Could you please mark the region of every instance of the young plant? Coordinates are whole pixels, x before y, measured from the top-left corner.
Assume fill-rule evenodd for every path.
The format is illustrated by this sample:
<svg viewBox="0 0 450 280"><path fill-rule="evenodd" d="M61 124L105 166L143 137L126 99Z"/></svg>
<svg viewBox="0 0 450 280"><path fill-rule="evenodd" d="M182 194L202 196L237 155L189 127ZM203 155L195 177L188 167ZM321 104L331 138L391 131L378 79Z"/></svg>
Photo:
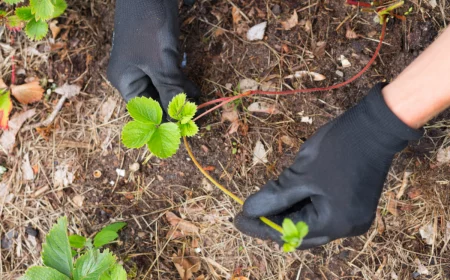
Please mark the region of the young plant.
<svg viewBox="0 0 450 280"><path fill-rule="evenodd" d="M302 242L304 237L308 234L309 228L307 224L301 221L294 225L293 220L285 218L282 224L283 232L282 240L285 242L283 246L283 252L292 252L296 250L300 246Z"/></svg>
<svg viewBox="0 0 450 280"><path fill-rule="evenodd" d="M161 107L158 102L150 98L142 97L133 98L128 102L127 107L129 114L134 120L126 124L122 131L122 142L128 148L139 148L146 145L153 154L160 158L168 158L174 155L179 148L181 141L181 137L190 137L198 134L198 127L192 120L197 111L197 107L194 103L187 101L187 96L183 93L173 98L169 105L168 110L169 116L176 121L176 123L170 122L162 123L163 112Z"/></svg>
<svg viewBox="0 0 450 280"><path fill-rule="evenodd" d="M44 38L48 32L49 27L47 21L54 18L58 17L63 14L67 7L65 0L29 0L29 6L23 6L15 9L15 14L11 15L5 11L0 11L0 17L9 29L16 31L21 30L24 25L25 27L25 32L28 37L33 40L40 40ZM23 2L25 0L4 0L5 3L13 5Z"/></svg>
<svg viewBox="0 0 450 280"><path fill-rule="evenodd" d="M69 237L67 233L67 217L61 217L46 236L41 255L43 260L44 266L35 266L28 269L25 274L19 279L26 280L40 280L44 279L49 280L79 280L83 279L100 280L126 280L127 276L126 272L121 265L117 263L116 257L107 249L100 251L100 249L93 247L89 239L79 236L73 237ZM84 248L79 257L73 260L73 250L71 250L71 245L76 248ZM117 233L118 230L124 226L123 223L116 223L110 230ZM111 240L104 243L105 244L111 242Z"/></svg>
<svg viewBox="0 0 450 280"><path fill-rule="evenodd" d="M189 155L196 166L203 174L207 178L217 187L241 205L243 205L243 201L228 190L212 178L203 168L194 157L186 138L196 135L199 130L193 119L197 111L197 107L195 103L187 101L187 94L181 93L173 98L169 104L167 111L169 115L175 122L162 123L162 109L158 102L150 98L142 97L133 98L128 102L127 107L129 114L134 120L126 124L122 131L122 141L125 146L129 148L139 148L147 144L148 149L155 155L160 158L168 158L175 154L179 148L180 142L182 136ZM292 231L289 227L287 232L281 227L275 223L264 217L259 217L262 221L283 235L283 240L286 242L283 247L286 252L290 252L300 246L303 238L308 233L308 226L304 227L304 223L297 225L302 234ZM293 225L293 223L290 219L286 219Z"/></svg>

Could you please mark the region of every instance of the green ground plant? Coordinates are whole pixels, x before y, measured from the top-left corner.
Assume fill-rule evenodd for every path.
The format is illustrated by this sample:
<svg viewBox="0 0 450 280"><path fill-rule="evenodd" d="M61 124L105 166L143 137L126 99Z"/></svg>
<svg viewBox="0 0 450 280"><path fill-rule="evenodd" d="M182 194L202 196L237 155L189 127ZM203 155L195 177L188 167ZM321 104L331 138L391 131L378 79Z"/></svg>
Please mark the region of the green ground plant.
<svg viewBox="0 0 450 280"><path fill-rule="evenodd" d="M123 222L114 223L107 226L95 235L93 240L79 235L68 235L67 227L68 223L66 217L61 217L46 236L41 255L44 266L36 266L29 268L24 275L19 279L24 280L91 280L127 280L127 274L123 267L117 261L117 257L107 249L101 250L101 247L112 242L118 238L118 232L127 224Z"/></svg>
<svg viewBox="0 0 450 280"><path fill-rule="evenodd" d="M0 10L0 18L9 29L16 31L20 30L24 27L26 35L33 40L40 40L44 38L48 32L49 28L47 21L57 17L63 14L67 7L67 4L65 0L30 0L28 6L23 6L15 8L15 10L10 12ZM18 4L24 2L24 0L4 0L5 3L12 5Z"/></svg>

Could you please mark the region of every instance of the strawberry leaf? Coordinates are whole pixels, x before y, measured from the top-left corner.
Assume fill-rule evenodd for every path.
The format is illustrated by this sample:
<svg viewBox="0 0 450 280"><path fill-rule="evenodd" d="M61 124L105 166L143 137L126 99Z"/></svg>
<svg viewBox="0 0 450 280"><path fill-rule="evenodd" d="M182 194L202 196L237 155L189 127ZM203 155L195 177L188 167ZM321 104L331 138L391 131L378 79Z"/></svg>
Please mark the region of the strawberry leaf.
<svg viewBox="0 0 450 280"><path fill-rule="evenodd" d="M45 37L48 31L48 23L42 20L35 21L37 20L33 19L28 22L26 26L25 31L28 37L33 40L40 40Z"/></svg>
<svg viewBox="0 0 450 280"><path fill-rule="evenodd" d="M20 280L40 280L44 279L59 280L70 280L70 278L54 269L49 267L44 267L36 266L28 269L23 277L20 278Z"/></svg>
<svg viewBox="0 0 450 280"><path fill-rule="evenodd" d="M9 4L13 5L11 4L16 4L24 1L22 0L4 0L5 3Z"/></svg>
<svg viewBox="0 0 450 280"><path fill-rule="evenodd" d="M9 116L12 109L12 103L9 90L4 89L0 91L0 128L4 130L8 129L8 126Z"/></svg>
<svg viewBox="0 0 450 280"><path fill-rule="evenodd" d="M112 267L101 276L99 280L113 280L111 279L118 280L126 280L127 278L127 274L123 267L121 265L117 264L116 264Z"/></svg>
<svg viewBox="0 0 450 280"><path fill-rule="evenodd" d="M54 6L51 0L30 0L30 5L32 12L35 16L36 21L37 20L44 20L44 21L49 19L53 17L54 11L55 11Z"/></svg>
<svg viewBox="0 0 450 280"><path fill-rule="evenodd" d="M102 230L95 235L94 240L94 246L97 248L101 247L112 242L118 238L118 233L114 231L106 230L107 231Z"/></svg>
<svg viewBox="0 0 450 280"><path fill-rule="evenodd" d="M86 279L84 280L93 279L98 279L109 269L113 266L115 262L115 258L109 250L104 250L102 253L98 250L89 250L83 255L75 261L74 275L73 279L77 280Z"/></svg>
<svg viewBox="0 0 450 280"><path fill-rule="evenodd" d="M147 145L150 151L158 157L161 158L166 158L170 157L176 153L179 147L181 141L180 140L181 136L179 127L174 123L165 123L160 125L153 134Z"/></svg>
<svg viewBox="0 0 450 280"><path fill-rule="evenodd" d="M309 228L307 224L304 222L298 222L296 225L296 227L298 231L299 234L299 238L303 239L308 233L309 232Z"/></svg>
<svg viewBox="0 0 450 280"><path fill-rule="evenodd" d="M20 30L23 26L21 21L19 17L15 15L11 16L8 16L6 19L6 26L7 26L9 30L16 31Z"/></svg>
<svg viewBox="0 0 450 280"><path fill-rule="evenodd" d="M123 144L128 148L139 148L145 145L149 141L156 130L156 124L148 124L142 123L135 121L131 121L124 126L122 130L122 134L121 136Z"/></svg>
<svg viewBox="0 0 450 280"><path fill-rule="evenodd" d="M63 14L67 7L67 4L65 0L52 0L52 4L54 5L54 11L52 15L52 18L54 18L58 17Z"/></svg>
<svg viewBox="0 0 450 280"><path fill-rule="evenodd" d="M117 232L127 225L127 223L125 222L117 222L108 225L101 230L102 231L112 231Z"/></svg>
<svg viewBox="0 0 450 280"><path fill-rule="evenodd" d="M73 266L71 250L67 233L67 218L63 217L58 219L57 224L54 225L46 237L46 241L43 245L42 258L44 264L49 267L53 268L71 278L73 271Z"/></svg>
<svg viewBox="0 0 450 280"><path fill-rule="evenodd" d="M185 137L183 136L191 137L197 134L199 130L199 129L195 122L191 120L186 123L185 124L181 123L178 124L180 130L181 136Z"/></svg>
<svg viewBox="0 0 450 280"><path fill-rule="evenodd" d="M168 109L168 113L170 117L176 120L182 121L182 122L186 123L194 117L196 113L197 109L197 107L195 103L187 101L186 102L187 98L186 94L182 93L174 97L169 104Z"/></svg>
<svg viewBox="0 0 450 280"><path fill-rule="evenodd" d="M71 247L74 248L80 249L84 248L84 247L86 243L86 238L82 236L74 234L69 236L69 242Z"/></svg>
<svg viewBox="0 0 450 280"><path fill-rule="evenodd" d="M146 124L152 124L157 125L161 123L162 119L162 111L161 107L158 102L150 98L142 97L137 97L130 100L127 105L127 109L132 118L137 121Z"/></svg>
<svg viewBox="0 0 450 280"><path fill-rule="evenodd" d="M32 15L31 7L29 6L24 6L26 7L22 7L16 8L15 13L19 19L24 21L28 21L35 18L33 14Z"/></svg>

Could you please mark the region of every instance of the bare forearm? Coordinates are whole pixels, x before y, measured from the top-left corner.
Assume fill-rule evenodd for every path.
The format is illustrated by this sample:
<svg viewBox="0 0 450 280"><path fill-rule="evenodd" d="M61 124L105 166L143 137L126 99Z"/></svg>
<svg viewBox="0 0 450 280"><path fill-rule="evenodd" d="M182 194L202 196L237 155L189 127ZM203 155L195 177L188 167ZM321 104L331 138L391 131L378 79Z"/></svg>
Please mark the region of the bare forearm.
<svg viewBox="0 0 450 280"><path fill-rule="evenodd" d="M386 102L390 109L405 123L413 128L419 128L435 116L450 106L450 28L449 28L429 47L410 65L390 84L383 89L383 95Z"/></svg>

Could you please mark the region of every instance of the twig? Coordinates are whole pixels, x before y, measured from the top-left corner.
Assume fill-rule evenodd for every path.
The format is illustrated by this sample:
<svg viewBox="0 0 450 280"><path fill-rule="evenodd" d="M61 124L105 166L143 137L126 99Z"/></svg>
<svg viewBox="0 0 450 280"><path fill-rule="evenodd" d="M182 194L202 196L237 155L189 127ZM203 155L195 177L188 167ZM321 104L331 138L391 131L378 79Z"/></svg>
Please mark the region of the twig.
<svg viewBox="0 0 450 280"><path fill-rule="evenodd" d="M63 95L55 107L55 108L51 114L43 121L33 124L25 126L22 130L25 131L31 130L40 127L45 127L51 124L54 120L61 109L62 109L63 105L67 99L67 98L68 97Z"/></svg>

